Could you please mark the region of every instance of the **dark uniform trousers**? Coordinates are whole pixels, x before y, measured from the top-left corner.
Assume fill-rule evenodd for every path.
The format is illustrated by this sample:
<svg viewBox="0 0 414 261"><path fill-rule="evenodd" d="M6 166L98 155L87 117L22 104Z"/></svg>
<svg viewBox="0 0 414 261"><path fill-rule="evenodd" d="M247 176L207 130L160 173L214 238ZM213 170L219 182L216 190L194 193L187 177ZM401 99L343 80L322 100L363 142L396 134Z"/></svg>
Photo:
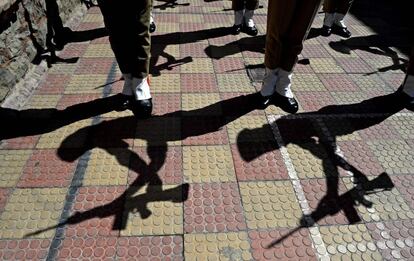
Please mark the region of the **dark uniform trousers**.
<svg viewBox="0 0 414 261"><path fill-rule="evenodd" d="M299 55L303 48L303 42L306 37L315 16L320 6L321 0L269 0L268 8L266 44L265 57L265 66L270 69L280 68L288 72L292 71L297 61Z"/></svg>
<svg viewBox="0 0 414 261"><path fill-rule="evenodd" d="M232 0L232 8L234 11L238 11L246 9L249 10L253 10L257 9L259 2L259 0Z"/></svg>
<svg viewBox="0 0 414 261"><path fill-rule="evenodd" d="M134 77L140 78L144 78L149 74L150 51L149 19L150 15L152 0L98 0L99 6L104 17L104 22L109 34L110 43L121 71L124 74L130 74Z"/></svg>
<svg viewBox="0 0 414 261"><path fill-rule="evenodd" d="M414 48L413 46L409 60L409 63L407 69L407 73L405 74L409 75L413 75L414 77Z"/></svg>
<svg viewBox="0 0 414 261"><path fill-rule="evenodd" d="M323 8L326 13L332 13L347 14L352 4L353 0L324 0Z"/></svg>

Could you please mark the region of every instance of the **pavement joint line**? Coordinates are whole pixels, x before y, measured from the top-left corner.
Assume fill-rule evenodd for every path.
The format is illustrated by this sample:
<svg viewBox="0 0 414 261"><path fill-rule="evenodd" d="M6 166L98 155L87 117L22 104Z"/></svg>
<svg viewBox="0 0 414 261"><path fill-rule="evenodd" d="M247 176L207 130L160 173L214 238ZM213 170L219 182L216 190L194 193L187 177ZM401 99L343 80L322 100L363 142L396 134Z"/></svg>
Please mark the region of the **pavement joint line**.
<svg viewBox="0 0 414 261"><path fill-rule="evenodd" d="M380 222L379 216L377 215L377 211L373 208L368 208L367 206L368 213L372 220L379 220L375 222L376 226L384 235L383 237L391 238L389 237L391 237L387 231L385 231L385 226L383 222ZM335 143L331 143L330 145L335 147L332 148L335 150L335 154L340 157L345 161L345 164L349 164L346 162L346 158L343 152L341 151L340 146ZM324 122L320 119L317 122L321 128L324 135L328 137L332 137L332 136ZM354 183L354 177L351 171L350 170L346 170L347 175L350 177L352 182ZM381 241L376 241L378 242L372 243L376 246L375 248L377 249L374 250L378 250L378 243ZM357 191L362 191L361 187L357 185L356 187Z"/></svg>
<svg viewBox="0 0 414 261"><path fill-rule="evenodd" d="M274 121L278 119L274 117L267 117L271 123L272 131L275 138L280 147L280 152L287 168L288 174L301 208L304 214L306 215L311 213L310 207L305 195L304 191L293 165L286 147L282 137L278 128ZM326 246L322 238L322 236L316 223L313 227L308 227L312 241L312 245L317 255L319 260L330 260L327 250Z"/></svg>
<svg viewBox="0 0 414 261"><path fill-rule="evenodd" d="M70 212L75 201L76 196L79 190L82 186L82 182L85 175L89 160L92 152L89 150L81 156L77 165L68 191L65 200L64 206L58 223L60 224L65 222L69 218ZM52 261L56 260L58 253L59 248L65 238L65 231L66 225L56 228L55 234L51 242L48 253L46 259L48 261ZM115 60L112 64L111 69L107 77L107 83L116 73L116 68L117 64ZM111 90L112 84L108 84L103 88L102 93L104 98L109 95ZM101 116L99 115L94 117L90 126L92 126L100 122ZM89 136L88 134L87 138L88 140Z"/></svg>
<svg viewBox="0 0 414 261"><path fill-rule="evenodd" d="M349 114L345 113L335 114L326 114L310 113L304 112L306 113L293 114L287 115L269 114L268 117L277 118L277 119L281 118L286 119L312 119L317 118L315 119L324 118L371 118L388 116L399 117L413 117L414 119L414 113L397 113L393 114L389 113L360 113L362 114L355 113Z"/></svg>

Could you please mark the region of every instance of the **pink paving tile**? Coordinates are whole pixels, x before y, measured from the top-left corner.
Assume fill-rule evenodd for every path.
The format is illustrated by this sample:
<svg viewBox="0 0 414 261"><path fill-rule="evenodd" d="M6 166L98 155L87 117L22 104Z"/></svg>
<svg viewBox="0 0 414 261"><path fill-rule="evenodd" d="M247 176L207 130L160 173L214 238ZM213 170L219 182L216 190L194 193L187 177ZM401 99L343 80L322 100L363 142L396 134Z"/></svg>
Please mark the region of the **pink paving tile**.
<svg viewBox="0 0 414 261"><path fill-rule="evenodd" d="M182 135L183 145L213 145L228 144L227 130L223 122L223 117L219 116L203 116L202 120L200 120L200 116L187 116L182 118Z"/></svg>
<svg viewBox="0 0 414 261"><path fill-rule="evenodd" d="M164 73L172 73L176 74L180 73L180 66L183 62L187 62L186 61L178 60L171 60L171 57L155 56L157 57L151 57L150 73L155 76L158 76Z"/></svg>
<svg viewBox="0 0 414 261"><path fill-rule="evenodd" d="M285 229L277 229L279 230L263 231L249 231L248 235L251 242L252 253L254 260L318 260L313 249L312 243L308 229L301 229L284 240L280 243L270 247L268 246L280 239L285 235L289 233L289 230Z"/></svg>
<svg viewBox="0 0 414 261"><path fill-rule="evenodd" d="M348 220L343 209L339 211L335 211L331 213L330 208L340 203L334 200L333 195L327 196L327 183L326 179L311 179L307 180L300 180L305 196L309 204L310 209L315 216L321 216L320 220L317 220L317 223L321 225L349 224ZM348 191L343 183L340 179L338 180L337 197ZM351 206L353 202L351 198L343 200ZM333 184L336 183L332 178ZM322 205L320 204L326 204L326 206Z"/></svg>
<svg viewBox="0 0 414 261"><path fill-rule="evenodd" d="M77 58L82 56L88 47L89 45L86 43L73 43L66 45L64 49L58 55L58 57L62 58L62 59Z"/></svg>
<svg viewBox="0 0 414 261"><path fill-rule="evenodd" d="M376 71L363 60L359 58L336 58L337 61L340 67L341 67L348 73L371 73Z"/></svg>
<svg viewBox="0 0 414 261"><path fill-rule="evenodd" d="M86 31L91 30L97 29L102 27L102 24L99 22L82 22L84 23L80 23L76 28L76 32Z"/></svg>
<svg viewBox="0 0 414 261"><path fill-rule="evenodd" d="M76 196L66 228L65 235L67 242L62 244L64 250L66 244L72 245L77 240L88 237L103 237L118 236L120 227L115 223L116 219L116 215L123 215L124 198L120 196L127 189L123 186L92 186L90 187L81 187ZM123 220L121 218L117 220Z"/></svg>
<svg viewBox="0 0 414 261"><path fill-rule="evenodd" d="M3 149L31 149L35 147L39 138L39 134L34 136L17 137L15 138L5 139L1 140L0 144L0 148Z"/></svg>
<svg viewBox="0 0 414 261"><path fill-rule="evenodd" d="M212 74L183 74L180 76L181 80L181 88L182 92L194 92L199 93L214 92L218 92L218 88L216 79L214 75Z"/></svg>
<svg viewBox="0 0 414 261"><path fill-rule="evenodd" d="M154 236L152 237L122 237L118 239L117 256L117 260L173 260L177 261L179 260L183 260L183 240L181 236Z"/></svg>
<svg viewBox="0 0 414 261"><path fill-rule="evenodd" d="M79 60L77 70L74 72L77 74L102 74L106 75L110 73L112 66L116 63L115 59L111 58L105 58L99 57L101 58L83 58Z"/></svg>
<svg viewBox="0 0 414 261"><path fill-rule="evenodd" d="M37 89L36 94L60 94L64 92L65 87L69 81L71 77L71 75L59 74L48 74L42 81L39 85Z"/></svg>
<svg viewBox="0 0 414 261"><path fill-rule="evenodd" d="M182 165L182 147L170 146L168 148L164 147L136 147L132 150L136 155L131 156L128 179L128 183L131 184L135 182L144 175L158 175L163 184L179 184L183 182Z"/></svg>
<svg viewBox="0 0 414 261"><path fill-rule="evenodd" d="M45 260L52 240L46 239L24 239L22 240L0 240L0 259L3 260Z"/></svg>
<svg viewBox="0 0 414 261"><path fill-rule="evenodd" d="M35 150L27 162L23 170L22 175L17 185L19 187L65 187L69 185L72 179L77 163L77 161L70 162L66 162L58 157L56 150ZM67 150L64 154L68 156L73 152L70 150Z"/></svg>
<svg viewBox="0 0 414 261"><path fill-rule="evenodd" d="M289 179L285 164L276 144L266 143L243 143L245 144L232 145L231 147L236 174L239 181L276 180Z"/></svg>
<svg viewBox="0 0 414 261"><path fill-rule="evenodd" d="M335 104L335 101L329 92L295 92L297 98L299 103L303 109L307 112L316 111L326 106L330 105Z"/></svg>
<svg viewBox="0 0 414 261"><path fill-rule="evenodd" d="M180 57L183 58L187 57L200 58L205 58L209 57L207 53L206 52L207 45L206 44L198 43L186 43L180 45Z"/></svg>
<svg viewBox="0 0 414 261"><path fill-rule="evenodd" d="M213 60L214 68L215 72L218 73L236 73L245 72L245 66L242 58L223 58L219 60Z"/></svg>
<svg viewBox="0 0 414 261"><path fill-rule="evenodd" d="M208 184L194 184L191 186L188 200L184 204L184 223L185 221L184 229L186 233L217 232L234 231L238 231L246 229L246 224L243 215L243 210L241 204L241 200L237 184L233 183L214 183Z"/></svg>
<svg viewBox="0 0 414 261"><path fill-rule="evenodd" d="M356 131L363 140L394 140L399 139L400 135L395 127L390 123L386 121L378 122L378 119L372 118L355 118L350 120ZM368 124L371 122L372 120L372 124Z"/></svg>
<svg viewBox="0 0 414 261"><path fill-rule="evenodd" d="M61 260L114 260L116 257L117 237L109 237L83 238L79 237L77 238L65 238L62 243L58 251L57 258Z"/></svg>
<svg viewBox="0 0 414 261"><path fill-rule="evenodd" d="M153 96L153 114L156 115L162 115L177 112L181 110L181 99L180 94L170 94L159 93L151 95Z"/></svg>
<svg viewBox="0 0 414 261"><path fill-rule="evenodd" d="M330 91L344 91L348 92L359 91L359 87L355 84L347 74L321 74L320 73L319 78L327 89Z"/></svg>
<svg viewBox="0 0 414 261"><path fill-rule="evenodd" d="M377 176L384 171L384 170L380 163L372 152L366 144L365 142L361 141L342 141L337 143L343 154L347 162L359 170L366 175L372 175Z"/></svg>
<svg viewBox="0 0 414 261"><path fill-rule="evenodd" d="M412 191L412 190L414 186L414 175L392 175L391 178L395 186L400 193L411 208L412 209L414 209L414 195Z"/></svg>
<svg viewBox="0 0 414 261"><path fill-rule="evenodd" d="M97 99L100 99L102 95L96 94L81 94L83 95L75 94L70 94L66 95L63 95L61 99L59 101L57 105L57 109L62 110L66 108L71 106L89 102L93 101Z"/></svg>

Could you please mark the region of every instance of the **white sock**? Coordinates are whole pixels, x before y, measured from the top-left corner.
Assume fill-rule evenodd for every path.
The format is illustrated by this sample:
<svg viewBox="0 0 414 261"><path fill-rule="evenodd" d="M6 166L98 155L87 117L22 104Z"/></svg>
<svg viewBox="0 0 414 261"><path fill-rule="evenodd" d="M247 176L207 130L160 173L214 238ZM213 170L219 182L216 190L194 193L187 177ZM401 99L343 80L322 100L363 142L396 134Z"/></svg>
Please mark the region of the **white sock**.
<svg viewBox="0 0 414 261"><path fill-rule="evenodd" d="M407 76L403 85L403 92L410 96L410 97L414 98L414 75L407 75Z"/></svg>
<svg viewBox="0 0 414 261"><path fill-rule="evenodd" d="M150 14L150 24L155 23L155 20L154 20L152 12Z"/></svg>
<svg viewBox="0 0 414 261"><path fill-rule="evenodd" d="M336 13L334 15L334 23L338 26L344 28L346 28L346 26L344 22L344 18L345 16L344 14Z"/></svg>
<svg viewBox="0 0 414 261"><path fill-rule="evenodd" d="M266 70L265 76L263 82L262 87L260 92L262 96L270 96L274 93L276 85L278 78L278 74L279 68L273 69L266 68L265 70Z"/></svg>
<svg viewBox="0 0 414 261"><path fill-rule="evenodd" d="M132 88L134 91L136 99L139 100L150 99L151 97L149 84L148 79L148 77L142 78L140 78L132 77Z"/></svg>
<svg viewBox="0 0 414 261"><path fill-rule="evenodd" d="M132 84L132 75L128 73L129 74L123 74L124 82L123 91L122 89L122 94L126 95L131 96L133 95Z"/></svg>
<svg viewBox="0 0 414 261"><path fill-rule="evenodd" d="M282 69L280 69L279 72L278 83L277 81L276 88L276 92L281 95L289 98L293 98L294 96L291 90L291 86L292 78L293 73L291 72L286 71Z"/></svg>
<svg viewBox="0 0 414 261"><path fill-rule="evenodd" d="M235 11L235 20L234 24L237 25L238 25L242 24L243 20L244 12L243 10L238 10L240 11Z"/></svg>
<svg viewBox="0 0 414 261"><path fill-rule="evenodd" d="M245 24L249 27L254 27L255 25L255 24L252 18L253 18L254 12L254 10L250 10L246 9L244 14Z"/></svg>
<svg viewBox="0 0 414 261"><path fill-rule="evenodd" d="M324 24L325 26L332 27L332 26L334 22L334 13L325 13Z"/></svg>

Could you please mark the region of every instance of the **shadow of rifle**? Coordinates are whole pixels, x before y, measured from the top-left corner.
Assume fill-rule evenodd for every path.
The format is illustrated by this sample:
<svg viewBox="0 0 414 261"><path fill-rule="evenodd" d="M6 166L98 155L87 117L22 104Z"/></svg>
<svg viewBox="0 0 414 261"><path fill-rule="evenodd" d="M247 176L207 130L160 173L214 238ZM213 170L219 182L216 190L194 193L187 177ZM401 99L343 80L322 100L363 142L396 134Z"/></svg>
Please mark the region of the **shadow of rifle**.
<svg viewBox="0 0 414 261"><path fill-rule="evenodd" d="M356 175L354 183L357 185L354 188L341 195L336 198L330 198L324 197L319 203L316 209L311 214L305 215L301 218L299 226L271 244L266 247L268 249L280 243L293 234L303 228L309 228L328 215L334 215L343 209L350 224L353 224L361 221L355 208L355 206L362 205L368 208L372 207L373 203L364 197L367 195L390 190L395 186L387 173L383 172L376 178L370 181L364 176ZM352 171L356 170L359 173L353 166L350 166Z"/></svg>

